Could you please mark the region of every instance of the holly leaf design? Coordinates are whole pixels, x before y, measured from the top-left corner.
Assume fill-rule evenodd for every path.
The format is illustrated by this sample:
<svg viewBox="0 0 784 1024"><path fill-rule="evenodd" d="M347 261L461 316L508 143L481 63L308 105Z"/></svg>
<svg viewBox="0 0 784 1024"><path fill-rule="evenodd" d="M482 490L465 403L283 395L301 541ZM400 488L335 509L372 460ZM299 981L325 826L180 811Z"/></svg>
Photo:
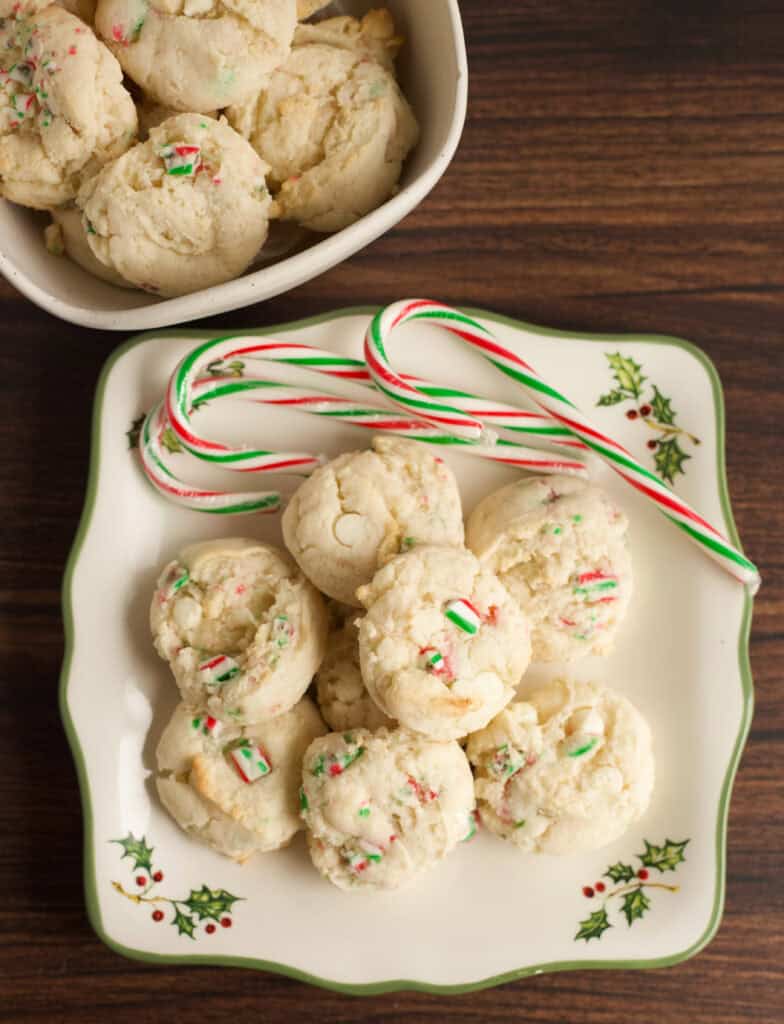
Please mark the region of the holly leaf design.
<svg viewBox="0 0 784 1024"><path fill-rule="evenodd" d="M131 832L125 839L116 839L110 841L122 845L124 852L121 859L129 857L134 861L133 870L144 869L152 876L152 856L153 848L147 846L145 837L144 836L139 839L135 838Z"/></svg>
<svg viewBox="0 0 784 1024"><path fill-rule="evenodd" d="M640 886L625 894L622 907L622 911L626 917L629 926L631 926L635 920L642 918L647 910L650 908L650 901L643 891L642 887Z"/></svg>
<svg viewBox="0 0 784 1024"><path fill-rule="evenodd" d="M182 902L201 920L208 919L219 921L222 915L231 912L232 906L239 898L224 890L211 890L204 884L200 890L192 890L188 899Z"/></svg>
<svg viewBox="0 0 784 1024"><path fill-rule="evenodd" d="M128 446L129 450L133 450L138 447L139 439L142 426L146 417L146 413L142 413L139 417L133 420L130 428L126 433L126 437L128 441Z"/></svg>
<svg viewBox="0 0 784 1024"><path fill-rule="evenodd" d="M623 883L631 881L635 876L635 872L632 866L619 862L614 865L611 865L605 873L605 877L609 877L614 883Z"/></svg>
<svg viewBox="0 0 784 1024"><path fill-rule="evenodd" d="M194 931L196 927L196 923L193 917L180 911L179 907L175 907L175 916L172 923L178 930L178 935L187 935L195 941Z"/></svg>
<svg viewBox="0 0 784 1024"><path fill-rule="evenodd" d="M171 427L166 427L161 436L161 443L164 448L172 454L181 453L183 450L181 443Z"/></svg>
<svg viewBox="0 0 784 1024"><path fill-rule="evenodd" d="M575 940L583 939L587 942L594 938L599 939L606 930L612 927L608 919L606 910L603 908L590 914L590 916L584 920L579 922L580 926L578 933L574 936Z"/></svg>
<svg viewBox="0 0 784 1024"><path fill-rule="evenodd" d="M668 483L674 483L675 474L685 474L683 467L684 462L691 457L682 450L676 437L671 439L659 441L655 454L655 465L657 473Z"/></svg>
<svg viewBox="0 0 784 1024"><path fill-rule="evenodd" d="M619 403L625 400L628 396L619 390L614 390L601 396L597 402L597 406L611 406Z"/></svg>
<svg viewBox="0 0 784 1024"><path fill-rule="evenodd" d="M652 844L645 840L645 853L637 855L644 866L655 869L662 873L675 870L677 865L685 861L684 851L689 841L688 839L680 842L665 839L664 845L660 846Z"/></svg>
<svg viewBox="0 0 784 1024"><path fill-rule="evenodd" d="M631 358L623 356L619 353L612 354L604 353L613 371L613 375L620 386L621 391L635 398L639 398L641 394L643 381L647 378L642 374L642 367Z"/></svg>
<svg viewBox="0 0 784 1024"><path fill-rule="evenodd" d="M655 385L653 385L653 396L650 401L651 408L654 416L657 422L663 425L674 425L676 414L672 408L671 399L664 397Z"/></svg>

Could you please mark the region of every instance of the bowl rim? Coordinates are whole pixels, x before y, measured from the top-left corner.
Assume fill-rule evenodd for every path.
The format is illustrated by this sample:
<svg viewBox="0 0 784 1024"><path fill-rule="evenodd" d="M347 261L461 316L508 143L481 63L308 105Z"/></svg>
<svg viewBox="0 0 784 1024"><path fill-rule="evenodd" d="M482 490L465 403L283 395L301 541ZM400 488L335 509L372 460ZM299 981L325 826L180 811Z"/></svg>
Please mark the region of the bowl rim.
<svg viewBox="0 0 784 1024"><path fill-rule="evenodd" d="M468 92L468 65L463 27L457 0L443 0L450 22L456 67L452 119L444 142L434 159L414 180L380 206L345 229L325 237L301 252L232 280L179 297L150 302L131 309L105 310L68 301L50 294L22 271L11 252L0 242L0 272L22 295L50 314L78 326L115 331L146 331L174 325L252 305L288 291L325 272L365 247L399 223L430 193L448 168L461 138L466 117Z"/></svg>

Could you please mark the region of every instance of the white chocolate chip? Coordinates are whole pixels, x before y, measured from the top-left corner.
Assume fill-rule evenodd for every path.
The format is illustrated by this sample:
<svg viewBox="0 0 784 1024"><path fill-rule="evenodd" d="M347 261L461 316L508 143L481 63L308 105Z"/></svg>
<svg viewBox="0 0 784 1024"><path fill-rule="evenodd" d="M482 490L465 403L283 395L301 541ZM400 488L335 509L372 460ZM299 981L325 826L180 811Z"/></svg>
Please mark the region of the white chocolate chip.
<svg viewBox="0 0 784 1024"><path fill-rule="evenodd" d="M334 523L334 534L339 543L347 547L353 547L364 541L369 533L369 525L365 517L357 513L347 513L340 516Z"/></svg>
<svg viewBox="0 0 784 1024"><path fill-rule="evenodd" d="M600 713L594 708L576 710L569 718L566 727L566 734L583 733L588 735L599 736L605 735L604 721Z"/></svg>
<svg viewBox="0 0 784 1024"><path fill-rule="evenodd" d="M183 630L192 630L198 626L202 617L202 610L200 605L196 600L189 596L183 595L175 602L173 610L173 617L178 627Z"/></svg>

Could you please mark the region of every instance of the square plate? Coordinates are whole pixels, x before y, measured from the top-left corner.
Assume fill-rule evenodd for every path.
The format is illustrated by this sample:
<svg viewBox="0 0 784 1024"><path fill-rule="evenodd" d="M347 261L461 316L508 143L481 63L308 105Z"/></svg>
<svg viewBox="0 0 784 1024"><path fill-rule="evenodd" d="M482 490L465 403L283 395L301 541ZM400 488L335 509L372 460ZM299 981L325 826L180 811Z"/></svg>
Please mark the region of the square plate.
<svg viewBox="0 0 784 1024"><path fill-rule="evenodd" d="M752 687L747 650L752 601L745 591L604 466L592 464L592 474L628 512L637 588L631 611L612 656L574 662L568 672L578 678L603 680L627 694L649 719L654 737L658 779L650 810L622 839L599 851L564 857L527 856L484 831L402 893L345 893L331 887L312 869L301 834L287 850L257 857L242 868L183 834L161 808L152 781L155 746L177 697L167 666L153 652L146 615L157 571L186 541L241 533L280 543L278 517L260 516L233 521L175 508L149 488L125 436L132 422L160 396L176 361L208 333L180 330L132 338L109 358L96 394L89 484L84 512L65 576L63 597L67 644L61 683L61 710L79 773L84 811L86 894L91 920L100 937L119 953L154 962L203 962L267 969L354 994L408 988L456 992L480 988L534 973L575 968L657 967L678 962L698 952L715 935L723 906L726 824L731 785L752 715ZM737 543L724 472L724 416L720 382L708 357L687 342L662 337L567 334L535 327L480 311L472 312L647 464L653 465L652 428L643 417L627 418L636 403L599 404L632 359L644 376L644 397L666 401L682 454L671 465L678 492ZM199 413L221 423L225 441L255 438L274 447L304 447L332 454L368 445L367 432L297 412L238 402ZM522 404L518 386L432 326L418 323L399 329L401 368L442 384L467 387L480 395ZM371 310L350 310L250 334L270 334L358 356ZM513 470L450 451L445 455L458 476L467 512L485 492L514 478ZM192 916L196 929L176 927L174 913L202 886L236 895L230 929ZM165 877L152 891L168 901L146 906L134 899L135 861ZM182 453L170 456L184 478L200 483L217 471ZM522 694L564 670L557 664L532 666L521 686ZM131 836L147 841L130 860L117 842ZM589 898L582 891L599 880L606 887Z"/></svg>

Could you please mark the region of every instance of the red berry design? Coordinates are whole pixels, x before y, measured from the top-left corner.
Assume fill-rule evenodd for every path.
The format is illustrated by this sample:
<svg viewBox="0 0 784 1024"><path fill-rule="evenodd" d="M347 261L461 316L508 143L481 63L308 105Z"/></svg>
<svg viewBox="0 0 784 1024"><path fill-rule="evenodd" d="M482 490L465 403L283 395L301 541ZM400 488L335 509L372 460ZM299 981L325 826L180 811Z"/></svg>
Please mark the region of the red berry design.
<svg viewBox="0 0 784 1024"><path fill-rule="evenodd" d="M207 924L205 929L208 934L212 934L215 932L216 928L214 924L210 923L208 924Z"/></svg>
<svg viewBox="0 0 784 1024"><path fill-rule="evenodd" d="M644 881L648 879L649 873L647 869L643 868L637 872L638 878Z"/></svg>
<svg viewBox="0 0 784 1024"><path fill-rule="evenodd" d="M146 878L143 876L137 876L135 880L137 885L141 887L142 886L146 885Z"/></svg>
<svg viewBox="0 0 784 1024"><path fill-rule="evenodd" d="M647 443L647 447L652 450L656 449L659 443L655 440L649 440Z"/></svg>
<svg viewBox="0 0 784 1024"><path fill-rule="evenodd" d="M630 410L626 412L626 417L630 420L635 420L638 416L637 410Z"/></svg>
<svg viewBox="0 0 784 1024"><path fill-rule="evenodd" d="M156 909L152 914L153 921L158 922L162 921L164 917L163 911Z"/></svg>
<svg viewBox="0 0 784 1024"><path fill-rule="evenodd" d="M640 408L639 412L641 416L645 417L649 416L652 410L651 405L645 404Z"/></svg>
<svg viewBox="0 0 784 1024"><path fill-rule="evenodd" d="M595 882L595 890L600 893L604 893L606 886L602 881Z"/></svg>
<svg viewBox="0 0 784 1024"><path fill-rule="evenodd" d="M153 874L153 880L157 883L161 882L164 877L163 871L158 871Z"/></svg>
<svg viewBox="0 0 784 1024"><path fill-rule="evenodd" d="M584 896L587 898L592 898L594 895L594 889L589 886L585 886L582 891Z"/></svg>
<svg viewBox="0 0 784 1024"><path fill-rule="evenodd" d="M231 927L232 923L231 918L227 917L223 917L220 921L221 926L225 928Z"/></svg>

